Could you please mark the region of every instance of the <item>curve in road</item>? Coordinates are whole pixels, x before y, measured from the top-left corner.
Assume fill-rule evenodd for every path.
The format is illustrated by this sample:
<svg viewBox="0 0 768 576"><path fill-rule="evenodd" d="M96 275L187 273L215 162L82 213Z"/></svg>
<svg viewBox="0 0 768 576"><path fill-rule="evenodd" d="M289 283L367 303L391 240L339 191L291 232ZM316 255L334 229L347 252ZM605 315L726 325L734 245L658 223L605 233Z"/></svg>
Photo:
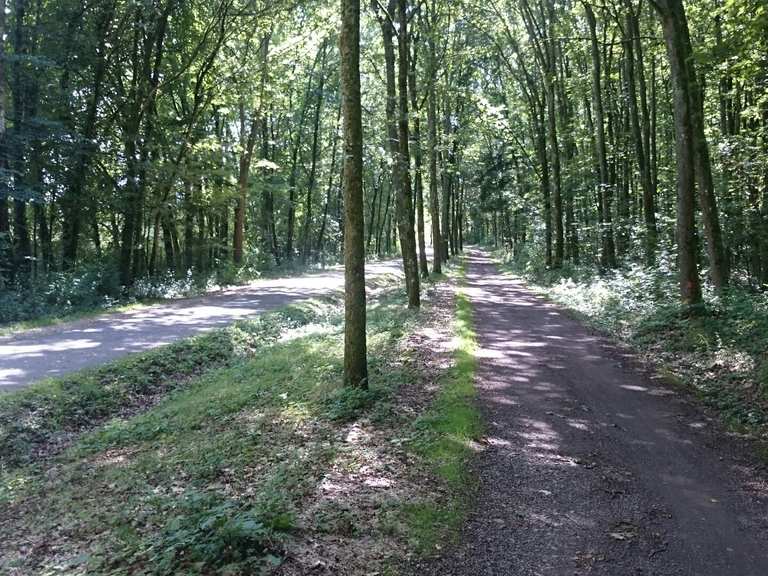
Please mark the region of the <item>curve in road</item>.
<svg viewBox="0 0 768 576"><path fill-rule="evenodd" d="M291 303L319 297L344 288L344 267L337 266L320 273L313 273L301 276L256 281L244 286L234 287L199 297L164 303L118 313L108 313L92 318L23 332L0 338L0 391L12 391L48 377L56 377L106 363L129 354L145 351L230 324ZM397 259L366 264L366 273L368 280L394 273L400 276L402 267Z"/></svg>

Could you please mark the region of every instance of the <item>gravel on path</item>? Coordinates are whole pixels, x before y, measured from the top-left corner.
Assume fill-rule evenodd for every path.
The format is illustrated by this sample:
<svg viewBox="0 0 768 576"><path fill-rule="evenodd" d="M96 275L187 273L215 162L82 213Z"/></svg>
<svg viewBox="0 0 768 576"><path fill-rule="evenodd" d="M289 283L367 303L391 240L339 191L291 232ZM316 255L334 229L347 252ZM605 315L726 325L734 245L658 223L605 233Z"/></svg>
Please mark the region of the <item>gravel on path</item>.
<svg viewBox="0 0 768 576"><path fill-rule="evenodd" d="M418 569L418 574L484 576L657 575L714 576L768 576L768 476L746 443L729 435L694 402L647 374L625 350L594 334L556 306L535 295L516 279L501 274L484 252L471 251L466 291L473 305L479 343L477 383L480 407L486 419L487 435L474 464L479 483L476 500L458 545Z"/></svg>

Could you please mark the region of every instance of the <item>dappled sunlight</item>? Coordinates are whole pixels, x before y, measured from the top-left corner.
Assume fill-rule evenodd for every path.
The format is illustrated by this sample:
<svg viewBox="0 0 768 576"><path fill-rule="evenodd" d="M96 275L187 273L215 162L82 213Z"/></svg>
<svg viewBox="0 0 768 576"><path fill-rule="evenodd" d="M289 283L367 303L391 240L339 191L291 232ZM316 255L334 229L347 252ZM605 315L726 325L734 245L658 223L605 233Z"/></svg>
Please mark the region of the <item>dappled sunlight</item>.
<svg viewBox="0 0 768 576"><path fill-rule="evenodd" d="M26 374L25 370L18 368L11 369L0 369L0 387L4 386L7 382L10 385L11 382L19 378L24 376Z"/></svg>
<svg viewBox="0 0 768 576"><path fill-rule="evenodd" d="M583 431L590 431L590 423L588 420L582 419L565 418L565 422L571 427Z"/></svg>
<svg viewBox="0 0 768 576"><path fill-rule="evenodd" d="M467 293L472 298L478 330L478 369L477 384L488 425L480 467L486 484L483 494L493 507L482 512L494 518L488 532L496 526L510 527L512 538L525 539L530 531L544 530L600 530L616 542L636 541L643 518L622 509L625 495L631 492L640 480L656 486L679 521L704 525L712 515L720 514L729 495L717 487L717 483L696 473L701 454L691 434L702 434L707 424L701 419L686 419L687 410L676 392L638 372L634 355L592 334L552 304L531 294L517 279L498 273L488 259L472 251ZM605 510L600 509L601 497L617 503L621 521L605 525ZM577 547L563 554L571 561L585 553ZM768 487L755 485L753 489L768 498ZM512 506L507 510L498 506L501 497ZM714 474L727 476L727 471L717 469ZM663 474L661 484L655 480L657 472Z"/></svg>
<svg viewBox="0 0 768 576"><path fill-rule="evenodd" d="M111 468L127 466L138 452L136 448L132 447L130 448L123 448L107 450L102 453L94 455L94 457L89 459L88 463L95 468Z"/></svg>
<svg viewBox="0 0 768 576"><path fill-rule="evenodd" d="M35 479L30 471L22 469L17 469L10 472L0 474L0 504L5 503L12 504L18 499L23 498L27 491L34 488L35 484Z"/></svg>
<svg viewBox="0 0 768 576"><path fill-rule="evenodd" d="M92 340L82 339L76 339L74 340L64 340L52 345L37 345L33 344L7 345L0 345L0 357L11 359L33 356L41 356L48 353L53 352L80 350L88 349L97 347L101 344Z"/></svg>
<svg viewBox="0 0 768 576"><path fill-rule="evenodd" d="M648 388L643 386L631 385L620 385L620 387L626 390L641 392L647 392Z"/></svg>
<svg viewBox="0 0 768 576"><path fill-rule="evenodd" d="M124 355L148 350L222 327L289 304L329 295L344 288L343 266L335 266L325 271L292 277L258 280L243 286L229 288L198 297L128 310L30 332L0 338L0 391L16 389L49 376L57 376L106 363ZM373 285L386 287L402 277L401 262L396 259L372 263L367 266L368 281Z"/></svg>

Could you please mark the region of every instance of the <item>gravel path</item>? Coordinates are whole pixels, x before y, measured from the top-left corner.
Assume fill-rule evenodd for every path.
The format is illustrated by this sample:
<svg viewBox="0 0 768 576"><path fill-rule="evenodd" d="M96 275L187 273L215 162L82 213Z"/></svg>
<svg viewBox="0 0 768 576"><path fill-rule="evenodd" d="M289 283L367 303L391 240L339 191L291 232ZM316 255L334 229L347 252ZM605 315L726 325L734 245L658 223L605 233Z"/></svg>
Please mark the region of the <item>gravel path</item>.
<svg viewBox="0 0 768 576"><path fill-rule="evenodd" d="M301 276L256 281L245 286L231 288L200 297L159 304L119 313L109 313L92 318L24 332L0 338L0 393L21 388L46 377L58 376L99 365L129 354L144 351L207 331L225 326L237 320L245 318L295 302L325 295L344 288L344 267L333 267L321 273L314 273ZM388 274L401 274L401 265L399 259L366 264L367 278L372 279Z"/></svg>
<svg viewBox="0 0 768 576"><path fill-rule="evenodd" d="M503 276L483 252L471 252L467 292L473 304L480 348L478 374L479 401L487 422L487 438L475 464L480 483L474 508L457 547L419 570L420 575L566 576L590 574L611 575L763 576L768 575L768 481L746 445L722 432L696 405L641 371L630 355L597 336L511 278Z"/></svg>

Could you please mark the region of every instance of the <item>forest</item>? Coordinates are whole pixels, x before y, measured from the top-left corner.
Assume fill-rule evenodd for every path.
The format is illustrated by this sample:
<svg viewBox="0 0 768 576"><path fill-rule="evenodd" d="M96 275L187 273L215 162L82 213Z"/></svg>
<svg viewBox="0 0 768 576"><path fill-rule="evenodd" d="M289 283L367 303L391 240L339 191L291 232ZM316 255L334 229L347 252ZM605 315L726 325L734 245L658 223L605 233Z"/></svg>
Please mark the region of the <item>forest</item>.
<svg viewBox="0 0 768 576"><path fill-rule="evenodd" d="M768 400L768 3L755 0L0 0L0 573L12 575L357 576L706 574L710 576L762 576L767 573Z"/></svg>
<svg viewBox="0 0 768 576"><path fill-rule="evenodd" d="M677 254L685 300L697 301L701 274L718 289L732 281L758 289L768 280L768 106L766 94L766 7L760 0L716 0L691 3L684 12L679 2L435 2L407 5L407 35L398 34L397 2L374 2L363 10L362 48L365 250L370 257L392 254L415 239L421 273L428 269L425 245L453 254L468 240L508 246L518 258L536 259L551 269L584 263L603 271L633 263L652 266ZM2 188L0 203L0 276L3 318L10 321L70 302L98 305L155 283L212 277L225 283L270 268L338 261L342 253L343 219L341 124L337 6L326 2L144 1L39 2L11 0L4 11L0 92ZM406 143L409 169L398 157ZM404 222L410 205L414 224Z"/></svg>

